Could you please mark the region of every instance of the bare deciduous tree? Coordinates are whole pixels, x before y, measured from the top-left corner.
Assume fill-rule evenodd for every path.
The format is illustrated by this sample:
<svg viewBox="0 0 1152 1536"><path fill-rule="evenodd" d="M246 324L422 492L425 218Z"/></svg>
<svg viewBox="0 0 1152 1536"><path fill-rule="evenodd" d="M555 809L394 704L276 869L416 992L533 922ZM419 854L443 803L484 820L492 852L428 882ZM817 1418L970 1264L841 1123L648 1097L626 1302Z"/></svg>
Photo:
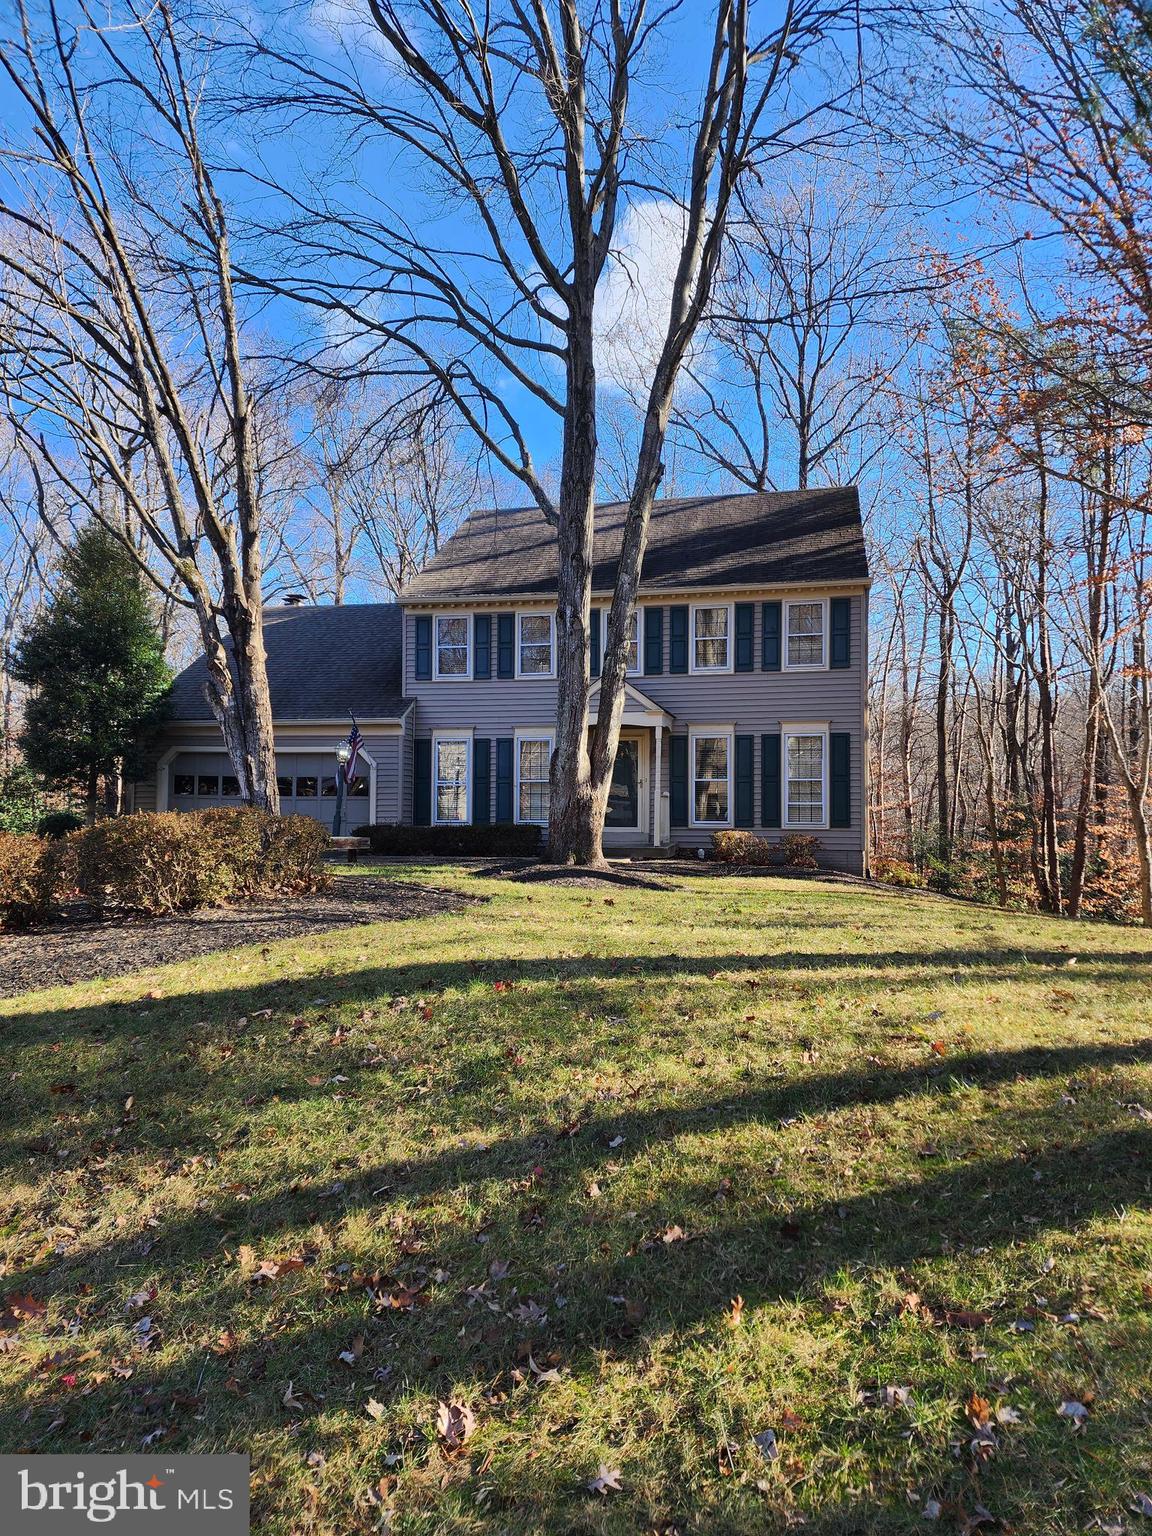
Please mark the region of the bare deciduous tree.
<svg viewBox="0 0 1152 1536"><path fill-rule="evenodd" d="M161 590L193 611L209 669L209 703L221 728L245 800L275 810L278 802L262 622L261 471L253 424L254 400L245 353L245 317L235 291L228 210L207 158L200 125L201 82L187 64L181 30L164 0L144 7L127 0L114 22L81 2L66 12L53 0L21 6L12 29L0 41L0 68L21 109L8 120L0 187L0 379L19 439L75 505L123 537L126 523L138 529L149 550L140 562Z"/></svg>
<svg viewBox="0 0 1152 1536"><path fill-rule="evenodd" d="M512 0L478 9L460 0L369 0L375 47L387 55L387 69L373 72L265 32L251 44L267 82L253 92L257 107L333 118L347 142L372 143L376 158L419 178L445 215L414 226L404 209L338 201L326 187L293 188L296 214L289 231L301 277L271 284L311 303L379 348L381 369L422 370L432 377L497 464L522 483L558 535L557 743L552 761L549 842L553 859L601 862L603 825L624 700L625 657L653 501L664 473L664 450L674 391L709 299L736 187L762 146L770 103L782 102L771 132L782 146L812 112L807 102L789 110L787 87L808 51L853 11L838 0L788 0L781 21L763 38L755 34L751 0L719 0L710 8L699 97L686 134L652 136L633 94L655 45L685 9L681 1L615 0L585 7L574 0ZM639 191L668 199L680 216L670 291L644 390L601 677L599 712L589 741L589 628L598 435L596 308L623 211ZM559 486L553 497L532 457L520 400L550 420L561 436Z"/></svg>

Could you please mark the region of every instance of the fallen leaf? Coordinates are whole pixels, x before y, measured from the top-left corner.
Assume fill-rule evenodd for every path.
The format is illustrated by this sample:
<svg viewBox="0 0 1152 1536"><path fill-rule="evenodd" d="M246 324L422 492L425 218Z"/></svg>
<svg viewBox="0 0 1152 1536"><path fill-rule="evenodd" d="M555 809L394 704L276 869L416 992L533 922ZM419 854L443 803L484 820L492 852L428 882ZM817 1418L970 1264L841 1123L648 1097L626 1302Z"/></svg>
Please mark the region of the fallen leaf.
<svg viewBox="0 0 1152 1536"><path fill-rule="evenodd" d="M339 1353L338 1358L341 1362L350 1365L355 1365L362 1356L365 1345L365 1335L357 1334L353 1339L349 1347Z"/></svg>
<svg viewBox="0 0 1152 1536"><path fill-rule="evenodd" d="M1152 1496L1146 1493L1138 1492L1134 1497L1129 1507L1131 1512L1152 1520Z"/></svg>
<svg viewBox="0 0 1152 1536"><path fill-rule="evenodd" d="M742 1295L737 1295L729 1302L725 1317L729 1326L736 1327L741 1325L744 1306L744 1300Z"/></svg>
<svg viewBox="0 0 1152 1536"><path fill-rule="evenodd" d="M1085 1424L1089 1416L1089 1409L1081 1402L1074 1400L1066 1400L1061 1402L1056 1411L1057 1415L1070 1421L1077 1430Z"/></svg>
<svg viewBox="0 0 1152 1536"><path fill-rule="evenodd" d="M779 1458L779 1448L775 1431L770 1427L753 1437L753 1442L767 1461L773 1461Z"/></svg>
<svg viewBox="0 0 1152 1536"><path fill-rule="evenodd" d="M665 1231L662 1236L663 1243L667 1244L671 1244L685 1240L685 1235L682 1229L679 1225L671 1225Z"/></svg>
<svg viewBox="0 0 1152 1536"><path fill-rule="evenodd" d="M589 1480L586 1485L589 1491L603 1495L611 1491L622 1491L620 1481L620 1471L601 1463L595 1476Z"/></svg>
<svg viewBox="0 0 1152 1536"><path fill-rule="evenodd" d="M459 1450L473 1433L475 1426L475 1417L469 1405L453 1402L439 1402L437 1414L437 1432L440 1439L447 1449L453 1452Z"/></svg>
<svg viewBox="0 0 1152 1536"><path fill-rule="evenodd" d="M374 1421L379 1422L384 1418L386 1412L385 1405L371 1397L365 1404L365 1410Z"/></svg>

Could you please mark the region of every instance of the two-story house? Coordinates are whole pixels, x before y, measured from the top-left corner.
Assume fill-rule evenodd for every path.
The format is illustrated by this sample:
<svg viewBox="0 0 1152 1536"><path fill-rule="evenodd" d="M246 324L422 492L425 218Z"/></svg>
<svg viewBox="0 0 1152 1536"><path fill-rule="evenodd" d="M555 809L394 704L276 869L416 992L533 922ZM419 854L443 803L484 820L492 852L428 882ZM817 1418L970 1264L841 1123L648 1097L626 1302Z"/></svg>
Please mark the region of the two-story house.
<svg viewBox="0 0 1152 1536"><path fill-rule="evenodd" d="M605 833L607 851L706 845L717 829L744 826L774 839L794 830L819 837L824 864L860 872L865 867L868 571L856 491L849 488L666 500L653 510L628 661L627 695ZM547 820L549 760L554 738L556 535L535 508L474 512L394 604L270 608L266 629L282 808L331 820L335 799L334 745L354 713L365 740L362 771L347 802L346 825L396 821L419 824ZM198 662L176 679L173 715L154 779L136 786L135 808L187 809L225 803L238 792L204 697L205 669ZM598 509L594 555L591 706L595 712L600 655L625 509L613 504Z"/></svg>

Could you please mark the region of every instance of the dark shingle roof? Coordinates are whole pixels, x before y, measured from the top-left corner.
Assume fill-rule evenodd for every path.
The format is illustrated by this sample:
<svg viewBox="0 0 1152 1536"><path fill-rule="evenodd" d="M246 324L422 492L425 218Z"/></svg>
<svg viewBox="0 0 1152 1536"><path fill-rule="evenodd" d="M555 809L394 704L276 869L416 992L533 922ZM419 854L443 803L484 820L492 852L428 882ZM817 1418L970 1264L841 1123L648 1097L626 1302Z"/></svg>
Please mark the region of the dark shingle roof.
<svg viewBox="0 0 1152 1536"><path fill-rule="evenodd" d="M290 606L265 609L264 618L272 710L275 720L341 720L351 711L364 720L397 718L408 705L401 692L401 610L397 604L353 604L340 606ZM172 718L176 720L203 720L211 717L204 693L208 672L202 658L181 672L173 684Z"/></svg>
<svg viewBox="0 0 1152 1536"><path fill-rule="evenodd" d="M640 581L646 591L868 580L868 570L856 487L671 499L655 503ZM464 596L547 595L556 590L556 537L536 508L474 512L402 594L406 603ZM595 591L613 590L625 511L624 503L611 503L597 508L593 582Z"/></svg>

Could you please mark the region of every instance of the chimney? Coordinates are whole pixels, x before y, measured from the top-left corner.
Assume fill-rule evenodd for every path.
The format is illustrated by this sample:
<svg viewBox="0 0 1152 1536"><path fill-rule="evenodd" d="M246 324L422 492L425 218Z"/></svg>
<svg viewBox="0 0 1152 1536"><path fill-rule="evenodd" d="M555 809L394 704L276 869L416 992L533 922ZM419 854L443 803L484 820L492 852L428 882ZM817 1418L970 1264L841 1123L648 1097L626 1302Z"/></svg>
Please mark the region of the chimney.
<svg viewBox="0 0 1152 1536"><path fill-rule="evenodd" d="M294 607L304 605L307 601L305 594L295 593L289 593L284 596L283 601L283 606Z"/></svg>

